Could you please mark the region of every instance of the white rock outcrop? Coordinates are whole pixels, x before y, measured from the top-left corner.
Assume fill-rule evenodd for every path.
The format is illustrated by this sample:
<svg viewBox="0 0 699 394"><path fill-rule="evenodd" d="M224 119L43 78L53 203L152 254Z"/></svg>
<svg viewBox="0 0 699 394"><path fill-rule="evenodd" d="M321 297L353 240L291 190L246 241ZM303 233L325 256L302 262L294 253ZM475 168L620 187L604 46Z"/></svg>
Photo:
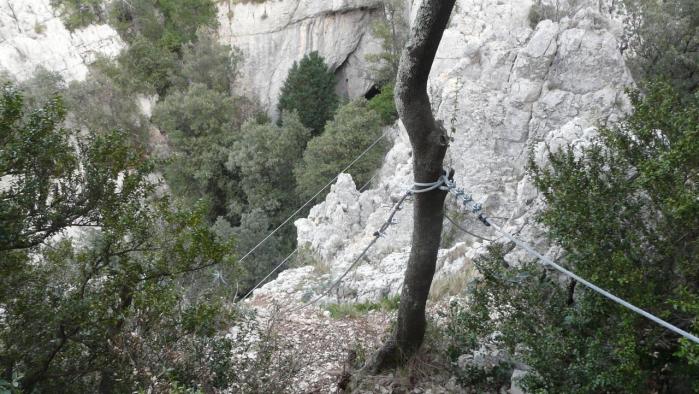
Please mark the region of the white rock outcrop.
<svg viewBox="0 0 699 394"><path fill-rule="evenodd" d="M620 25L604 4L591 0L575 2L574 7L561 1L554 20L529 21L532 1L459 0L450 24L444 35L429 81L429 89L435 114L451 131L453 139L444 163L456 170L455 181L481 202L491 217L498 217L507 230L517 232L543 250L548 248L530 218L540 202L536 191L526 176L526 165L531 147L537 160L544 160L545 145L554 149L568 143L583 145L593 137L598 124L616 121L630 110L623 89L633 84L619 48ZM306 276L306 288L321 289L345 270L356 255L363 249L386 216L391 205L412 180L410 145L405 133L395 129L394 146L388 154L374 189L359 193L348 178L342 176L324 202L313 209L308 218L296 221L299 244L312 251L317 259L330 268L321 277ZM410 204L397 217L399 222L372 249L367 259L343 283L344 288L336 296L347 299L375 298L398 291L409 252L412 227ZM442 275L458 270L484 249L484 244L469 236L458 233L451 246L441 251L438 266L449 268ZM496 236L476 221L464 214L463 225L487 237ZM262 289L261 293L274 294L276 284L272 281ZM456 206L448 199L448 210L454 213ZM456 231L448 223L444 231Z"/></svg>
<svg viewBox="0 0 699 394"><path fill-rule="evenodd" d="M380 52L380 47L370 33L371 23L383 16L379 0L287 0L258 2L254 1L226 2L219 6L219 35L222 41L238 48L244 56L237 85L238 93L258 99L263 107L268 109L271 115L276 115L276 107L281 87L293 63L312 51L318 51L325 59L330 69L334 71L338 80L338 91L341 95L352 98L365 94L372 84L365 58L367 54Z"/></svg>
<svg viewBox="0 0 699 394"><path fill-rule="evenodd" d="M434 111L454 137L444 163L456 170L455 181L482 203L491 217L500 217L505 227L536 243L542 238L530 219L539 202L536 191L526 177L525 168L530 150L537 161L545 161L546 145L554 149L569 143L582 146L590 141L598 124L617 121L629 108L622 90L633 83L618 47L621 27L604 0L540 0L535 5L545 11L543 21L531 20L533 1L459 0L445 33L428 83ZM267 1L219 2L219 39L240 49L243 55L238 86L241 93L257 99L274 115L280 88L292 63L316 49L338 75L340 93L352 97L364 94L372 84L364 56L381 50L370 32L371 23L381 17L380 0L273 0ZM411 146L399 123L388 132L394 141L372 189L360 193L349 176L341 176L324 203L314 207L308 217L297 221L299 245L326 268L288 270L256 293L301 298L317 293L351 264L386 218L391 207L412 182ZM109 26L93 26L71 33L66 30L47 0L0 0L0 69L25 80L39 65L61 73L67 80L84 78L88 65L98 54L115 55L124 45ZM387 232L335 295L347 299L374 298L399 291L410 247L412 216L410 201ZM445 231L454 233L440 254L439 265L442 277L459 270L484 249L484 244L447 226ZM463 225L486 237L495 236L467 215L462 215ZM455 214L456 208L449 199L448 210ZM414 14L418 0L408 8Z"/></svg>
<svg viewBox="0 0 699 394"><path fill-rule="evenodd" d="M98 55L115 56L123 48L123 44L116 31L107 25L94 25L72 32L67 30L55 11L50 5L50 0L0 0L0 69L18 80L30 78L38 66L57 72L67 80L83 80L87 73L87 65L94 61Z"/></svg>

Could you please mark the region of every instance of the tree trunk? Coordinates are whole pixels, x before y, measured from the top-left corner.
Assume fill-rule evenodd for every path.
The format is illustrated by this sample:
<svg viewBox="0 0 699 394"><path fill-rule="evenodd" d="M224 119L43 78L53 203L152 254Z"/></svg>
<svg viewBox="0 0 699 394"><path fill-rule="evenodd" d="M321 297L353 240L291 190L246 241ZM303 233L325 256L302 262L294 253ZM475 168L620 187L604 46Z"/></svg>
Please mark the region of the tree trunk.
<svg viewBox="0 0 699 394"><path fill-rule="evenodd" d="M434 182L442 175L443 161L448 145L447 133L443 126L434 119L427 91L427 82L434 58L456 0L423 0L411 29L409 40L401 56L395 90L395 100L399 115L408 133L413 151L413 165L415 182ZM372 373L401 364L416 352L422 344L426 326L425 307L435 269L436 260L441 237L445 191L435 190L415 195L412 246L403 286L396 328L391 338L367 365L367 369Z"/></svg>

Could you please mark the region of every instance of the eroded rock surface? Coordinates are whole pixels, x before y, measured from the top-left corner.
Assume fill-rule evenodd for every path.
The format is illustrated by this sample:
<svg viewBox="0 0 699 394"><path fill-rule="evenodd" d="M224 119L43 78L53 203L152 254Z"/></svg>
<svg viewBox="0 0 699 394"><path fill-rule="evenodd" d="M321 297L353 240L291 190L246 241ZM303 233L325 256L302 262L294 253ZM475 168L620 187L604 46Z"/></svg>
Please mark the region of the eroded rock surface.
<svg viewBox="0 0 699 394"><path fill-rule="evenodd" d="M444 163L456 170L455 181L483 204L489 215L502 223L507 230L518 233L544 251L549 249L531 219L540 202L535 189L526 176L526 165L531 147L537 160L544 160L547 145L555 149L568 143L585 144L595 135L596 125L619 120L629 109L623 89L633 84L619 49L620 26L609 9L596 1L583 1L572 7L561 1L554 18L530 21L530 1L505 2L493 0L460 0L441 44L429 81L429 89L435 113L454 137ZM347 176L341 177L325 201L313 209L308 218L296 221L299 245L310 251L326 268L320 276L306 270L298 298L317 292L341 274L370 241L373 233L385 219L391 206L412 182L410 148L406 134L397 126L388 132L394 136L394 146L388 154L375 187L360 194ZM336 299L375 299L399 291L410 248L412 206L408 203L384 238L379 240L366 259L332 297ZM443 245L438 264L454 272L484 250L482 241L459 232L447 222L444 229L450 244ZM448 198L448 212L475 233L492 238L498 236L473 218L459 212L452 199ZM278 278L289 289L295 273L291 269ZM275 293L277 283L271 282L259 291L269 295Z"/></svg>
<svg viewBox="0 0 699 394"><path fill-rule="evenodd" d="M86 28L71 32L66 29L56 12L50 5L50 0L0 0L0 69L18 80L30 78L38 66L60 73L67 80L83 80L87 73L87 65L93 62L98 55L115 56L123 48L123 44L116 31L107 25L92 25Z"/></svg>
<svg viewBox="0 0 699 394"><path fill-rule="evenodd" d="M293 63L312 51L318 51L325 59L330 69L337 74L339 94L353 98L365 94L372 84L365 55L380 52L380 46L370 33L372 23L383 16L379 0L316 0L312 1L296 0L249 2L226 2L219 6L219 33L221 40L241 50L243 57L237 88L241 94L258 99L271 115L276 115L278 98L283 83Z"/></svg>

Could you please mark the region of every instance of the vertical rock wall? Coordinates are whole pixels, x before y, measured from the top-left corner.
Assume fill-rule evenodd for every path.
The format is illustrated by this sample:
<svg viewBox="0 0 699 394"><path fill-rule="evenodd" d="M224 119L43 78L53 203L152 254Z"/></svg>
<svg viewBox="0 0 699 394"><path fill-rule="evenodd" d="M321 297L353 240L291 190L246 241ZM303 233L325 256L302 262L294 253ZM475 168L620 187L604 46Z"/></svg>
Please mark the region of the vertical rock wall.
<svg viewBox="0 0 699 394"><path fill-rule="evenodd" d="M115 30L106 25L95 25L72 32L67 30L55 11L50 5L50 0L0 0L0 69L20 80L28 79L38 66L60 73L66 80L84 79L87 73L87 67L98 55L113 56L119 53L123 44Z"/></svg>
<svg viewBox="0 0 699 394"><path fill-rule="evenodd" d="M546 145L554 149L566 143L585 144L595 133L595 127L606 122L615 122L629 110L623 88L633 84L619 49L620 25L605 2L586 0L570 5L564 1L536 3L546 11L540 21L532 11L532 1L459 0L448 29L445 33L429 81L429 89L435 113L454 137L444 162L456 170L455 181L482 202L490 217L497 217L507 230L516 232L545 251L547 245L531 218L541 201L527 177L525 167L531 150L538 160L543 160ZM298 243L331 269L321 277L315 277L307 272L297 277L294 269L283 273L276 282L283 288L296 288L296 294L315 292L326 284L329 277L338 277L368 242L388 212L390 205L412 181L410 147L405 131L393 130L394 147L388 154L375 188L359 194L350 180L340 179L325 202L314 208L308 218L297 220ZM361 299L374 298L399 291L410 245L412 208L408 206L398 216L399 223L390 229L386 238L381 240L340 293ZM462 268L474 256L483 251L483 242L457 231L447 223L445 233L451 240L440 253L438 277ZM496 236L469 216L460 214L449 197L448 211L474 232L487 237ZM260 291L274 295L278 285L272 282Z"/></svg>
<svg viewBox="0 0 699 394"><path fill-rule="evenodd" d="M293 63L312 51L318 51L336 74L338 81L338 91L341 95L352 98L363 95L372 85L365 58L366 54L379 52L380 47L370 34L371 23L383 15L378 0L308 0L260 1L229 1L219 6L219 33L221 40L241 50L243 59L237 85L238 93L258 99L271 115L276 116L276 107L281 87Z"/></svg>

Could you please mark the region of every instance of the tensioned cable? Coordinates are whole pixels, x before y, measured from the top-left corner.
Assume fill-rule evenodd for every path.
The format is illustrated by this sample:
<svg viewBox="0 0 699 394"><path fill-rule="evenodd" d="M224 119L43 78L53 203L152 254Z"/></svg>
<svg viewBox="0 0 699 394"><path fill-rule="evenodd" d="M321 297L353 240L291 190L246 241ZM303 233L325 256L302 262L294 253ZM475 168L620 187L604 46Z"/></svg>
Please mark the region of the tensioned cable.
<svg viewBox="0 0 699 394"><path fill-rule="evenodd" d="M280 268L296 253L297 253L299 248L298 247L292 251L285 259L272 270L261 280L243 297L242 297L240 301L244 300L248 297L258 288L273 274ZM379 174L376 172L359 190L360 192L364 191L375 178Z"/></svg>
<svg viewBox="0 0 699 394"><path fill-rule="evenodd" d="M344 271L342 275L333 282L326 290L311 301L290 309L289 308L288 313L294 312L305 308L316 303L331 292L345 277L363 258L378 240L385 235L385 231L392 225L396 224L394 217L399 210L406 199L415 192L411 190L405 193L397 203L393 206L387 219L382 225L379 230L374 233L372 240L355 259L349 267Z"/></svg>
<svg viewBox="0 0 699 394"><path fill-rule="evenodd" d="M452 223L456 228L465 233L481 240L491 242L494 240L486 238L471 232L466 229L459 224L447 214L445 212L444 216L448 221Z"/></svg>
<svg viewBox="0 0 699 394"><path fill-rule="evenodd" d="M425 183L415 182L413 187L404 193L397 203L393 206L387 219L377 232L373 234L374 238L372 240L338 279L335 280L325 291L309 302L288 310L289 313L303 309L314 304L330 293L345 277L354 268L355 268L362 259L379 239L385 235L385 232L391 225L396 224L394 217L399 210L401 210L402 205L407 198L412 195L431 191L443 186L444 182L441 177L437 182Z"/></svg>
<svg viewBox="0 0 699 394"><path fill-rule="evenodd" d="M478 219L486 225L491 226L497 231L514 243L547 265L553 268L567 276L581 283L590 289L615 302L678 334L687 339L699 344L699 337L692 334L618 297L559 265L550 259L544 256L538 252L529 245L510 234L494 223L487 217L481 213L481 205L474 202L470 195L468 195L461 189L456 187L455 183L448 179L446 175L442 175L439 180L444 186L440 187L440 190L444 190L449 192L460 198L465 207L469 209L473 214L478 214Z"/></svg>
<svg viewBox="0 0 699 394"><path fill-rule="evenodd" d="M241 301L245 300L246 298L252 294L254 290L255 290L262 284L273 274L287 262L292 256L298 252L298 248L296 248L272 270L261 280L247 293L241 299Z"/></svg>
<svg viewBox="0 0 699 394"><path fill-rule="evenodd" d="M388 132L384 132L370 145L323 187L293 213L283 222L279 225L256 245L246 253L243 257L238 260L242 262L248 257L279 230L284 226L314 200L319 195L336 181L342 173L344 173L360 160L364 156L386 136Z"/></svg>

